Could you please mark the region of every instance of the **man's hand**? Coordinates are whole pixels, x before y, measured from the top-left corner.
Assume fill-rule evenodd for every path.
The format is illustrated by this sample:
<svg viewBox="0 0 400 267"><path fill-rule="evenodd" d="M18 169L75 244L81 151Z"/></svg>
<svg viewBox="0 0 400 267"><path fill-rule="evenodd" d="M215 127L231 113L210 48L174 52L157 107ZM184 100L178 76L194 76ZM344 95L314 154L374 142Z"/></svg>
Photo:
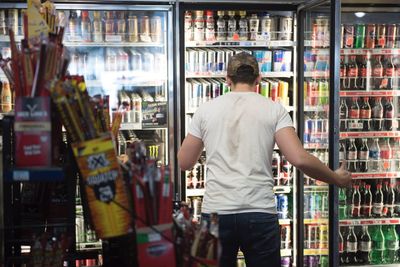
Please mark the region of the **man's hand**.
<svg viewBox="0 0 400 267"><path fill-rule="evenodd" d="M337 178L335 180L335 184L340 187L346 187L350 185L351 185L352 181L351 173L350 172L346 170L346 161L343 161L341 165L335 172L337 174Z"/></svg>

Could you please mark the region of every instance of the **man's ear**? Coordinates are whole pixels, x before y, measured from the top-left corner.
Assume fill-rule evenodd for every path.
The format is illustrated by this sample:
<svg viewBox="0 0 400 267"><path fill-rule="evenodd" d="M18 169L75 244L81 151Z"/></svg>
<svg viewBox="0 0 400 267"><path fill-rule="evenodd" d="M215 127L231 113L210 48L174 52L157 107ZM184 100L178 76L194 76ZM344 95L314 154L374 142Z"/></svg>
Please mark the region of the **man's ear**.
<svg viewBox="0 0 400 267"><path fill-rule="evenodd" d="M261 79L262 79L261 74L259 74L255 81L255 83L256 85L260 83Z"/></svg>
<svg viewBox="0 0 400 267"><path fill-rule="evenodd" d="M226 76L226 82L228 86L231 86L232 84L232 80L228 77L230 76Z"/></svg>

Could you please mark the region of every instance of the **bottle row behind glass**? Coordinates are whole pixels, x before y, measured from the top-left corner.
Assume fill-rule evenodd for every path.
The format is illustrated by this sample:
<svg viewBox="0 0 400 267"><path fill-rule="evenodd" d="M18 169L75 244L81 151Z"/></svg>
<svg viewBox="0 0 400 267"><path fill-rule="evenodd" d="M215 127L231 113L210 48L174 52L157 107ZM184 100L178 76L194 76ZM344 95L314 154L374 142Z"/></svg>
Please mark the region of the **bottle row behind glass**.
<svg viewBox="0 0 400 267"><path fill-rule="evenodd" d="M393 97L354 97L348 98L341 98L340 109L340 132L367 131L397 131L399 126L397 116L397 111L393 103ZM397 102L399 99L395 98Z"/></svg>
<svg viewBox="0 0 400 267"><path fill-rule="evenodd" d="M347 164L347 169L351 172L359 172L363 173L368 172L381 172L400 171L400 138L358 138L357 139L351 138L344 141L340 141L339 146L339 160L341 161L346 160Z"/></svg>
<svg viewBox="0 0 400 267"><path fill-rule="evenodd" d="M348 189L341 188L339 191L339 218L342 220L348 218L356 219L363 218L385 218L400 217L400 182L389 181L380 179L381 180L370 180L354 182L352 188L346 188Z"/></svg>
<svg viewBox="0 0 400 267"><path fill-rule="evenodd" d="M265 12L261 13L253 12L248 17L246 11L239 11L238 14L234 11L213 11L209 10L205 11L199 10L194 11L186 11L184 24L185 30L185 41L195 41L199 42L206 41L228 41L267 40L291 40L293 29L293 18L289 16L272 16Z"/></svg>
<svg viewBox="0 0 400 267"><path fill-rule="evenodd" d="M376 48L400 48L400 24L355 24L357 25L349 24L341 24L341 33L342 37L341 42L341 48L367 48L371 49Z"/></svg>
<svg viewBox="0 0 400 267"><path fill-rule="evenodd" d="M365 265L370 264L391 264L399 262L399 225L370 225L341 227L339 234L339 243L340 265L348 265L361 264Z"/></svg>
<svg viewBox="0 0 400 267"><path fill-rule="evenodd" d="M398 89L400 85L400 56L396 55L371 55L358 55L341 56L340 69L340 86L341 90L389 90Z"/></svg>
<svg viewBox="0 0 400 267"><path fill-rule="evenodd" d="M312 256L304 256L304 262L303 266L306 267L328 267L329 265L328 256L324 255L314 255Z"/></svg>
<svg viewBox="0 0 400 267"><path fill-rule="evenodd" d="M304 248L307 249L328 249L328 225L326 224L307 224L305 225L304 226Z"/></svg>

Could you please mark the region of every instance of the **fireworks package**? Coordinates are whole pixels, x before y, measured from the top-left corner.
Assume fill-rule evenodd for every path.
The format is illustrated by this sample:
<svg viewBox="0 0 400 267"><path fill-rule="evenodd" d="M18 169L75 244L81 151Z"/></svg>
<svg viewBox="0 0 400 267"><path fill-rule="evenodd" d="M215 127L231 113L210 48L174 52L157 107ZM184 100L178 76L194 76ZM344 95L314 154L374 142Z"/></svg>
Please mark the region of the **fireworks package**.
<svg viewBox="0 0 400 267"><path fill-rule="evenodd" d="M132 190L134 201L136 233L139 266L144 267L150 266L167 267L176 267L174 244L172 234L172 181L170 175L169 167L157 166L156 161L147 159L146 154L146 148L144 142L134 142L127 149L128 153L133 184Z"/></svg>

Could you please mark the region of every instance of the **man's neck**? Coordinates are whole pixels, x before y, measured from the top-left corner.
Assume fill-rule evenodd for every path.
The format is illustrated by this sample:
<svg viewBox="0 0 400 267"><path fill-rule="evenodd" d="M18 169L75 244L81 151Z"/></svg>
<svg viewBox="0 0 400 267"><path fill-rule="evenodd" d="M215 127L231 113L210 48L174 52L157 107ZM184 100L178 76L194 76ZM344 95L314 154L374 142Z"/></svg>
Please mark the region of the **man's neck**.
<svg viewBox="0 0 400 267"><path fill-rule="evenodd" d="M255 92L255 85L250 85L242 83L237 83L236 85L232 85L231 88L232 92Z"/></svg>

